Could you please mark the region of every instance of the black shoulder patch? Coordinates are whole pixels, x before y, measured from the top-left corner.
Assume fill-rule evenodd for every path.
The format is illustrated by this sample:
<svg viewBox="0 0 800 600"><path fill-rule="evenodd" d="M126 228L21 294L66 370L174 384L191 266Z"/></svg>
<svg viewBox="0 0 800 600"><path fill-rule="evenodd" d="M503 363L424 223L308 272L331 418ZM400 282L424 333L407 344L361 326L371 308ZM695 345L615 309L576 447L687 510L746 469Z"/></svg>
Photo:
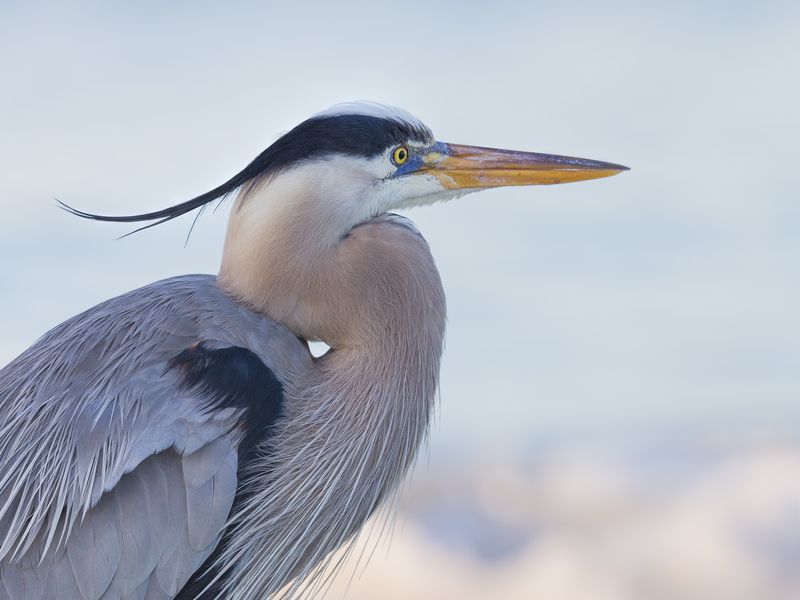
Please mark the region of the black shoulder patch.
<svg viewBox="0 0 800 600"><path fill-rule="evenodd" d="M284 397L282 386L273 373L252 351L237 346L211 350L201 343L184 350L169 362L169 369L181 371L183 387L198 394L206 400L206 408L210 411L227 407L244 409L243 425L246 429L245 437L239 447L240 469L251 459L261 441L267 438L270 429L282 414Z"/></svg>
<svg viewBox="0 0 800 600"><path fill-rule="evenodd" d="M243 425L245 429L245 436L239 447L239 478L255 456L260 442L268 438L271 429L282 414L284 397L282 386L273 373L252 351L239 347L211 349L200 343L185 350L171 360L168 369L180 371L183 388L194 393L206 400L205 409L210 411L227 407L234 407L244 409ZM208 600L218 597L217 589L221 582L206 589L217 574L216 561L225 546L224 540L176 596L176 600ZM238 505L246 496L241 486L233 507Z"/></svg>

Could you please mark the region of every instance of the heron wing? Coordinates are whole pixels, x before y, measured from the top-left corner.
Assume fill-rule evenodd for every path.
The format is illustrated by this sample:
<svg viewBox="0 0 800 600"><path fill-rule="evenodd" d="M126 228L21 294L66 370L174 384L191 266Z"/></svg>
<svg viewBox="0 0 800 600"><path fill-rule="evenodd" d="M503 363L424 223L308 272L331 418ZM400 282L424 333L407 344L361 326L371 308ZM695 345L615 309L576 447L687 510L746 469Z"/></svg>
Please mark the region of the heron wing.
<svg viewBox="0 0 800 600"><path fill-rule="evenodd" d="M279 415L282 393L277 375L306 362L300 342L285 329L237 304L218 289L213 277L189 276L160 282L99 305L57 327L0 372L0 598L52 599L172 598L213 551L219 540L235 498L241 460L254 450Z"/></svg>

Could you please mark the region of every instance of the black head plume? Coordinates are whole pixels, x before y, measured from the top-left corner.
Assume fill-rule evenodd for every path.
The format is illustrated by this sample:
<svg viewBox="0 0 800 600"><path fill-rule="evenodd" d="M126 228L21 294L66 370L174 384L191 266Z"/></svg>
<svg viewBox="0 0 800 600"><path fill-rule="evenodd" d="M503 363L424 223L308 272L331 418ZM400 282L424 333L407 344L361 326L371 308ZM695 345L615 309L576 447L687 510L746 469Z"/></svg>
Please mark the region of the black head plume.
<svg viewBox="0 0 800 600"><path fill-rule="evenodd" d="M127 223L138 222L152 222L125 235L124 237L169 221L197 209L202 208L217 199L222 199L256 177L263 173L265 169L262 160L266 150L243 170L225 183L210 191L180 204L157 211L135 215L117 216L100 215L85 212L74 208L57 199L60 206L69 213L79 217L98 221Z"/></svg>
<svg viewBox="0 0 800 600"><path fill-rule="evenodd" d="M154 212L124 216L107 216L84 212L57 200L63 209L76 216L97 221L129 223L136 222L151 222L125 235L132 234L166 222L197 209L201 209L215 200L224 198L244 185L289 169L304 161L318 159L335 154L343 154L353 156L374 157L393 145L411 140L430 143L433 139L431 133L420 124L412 124L398 119L360 114L338 114L313 117L303 122L287 133L265 150L242 171L223 184L208 192L180 204Z"/></svg>

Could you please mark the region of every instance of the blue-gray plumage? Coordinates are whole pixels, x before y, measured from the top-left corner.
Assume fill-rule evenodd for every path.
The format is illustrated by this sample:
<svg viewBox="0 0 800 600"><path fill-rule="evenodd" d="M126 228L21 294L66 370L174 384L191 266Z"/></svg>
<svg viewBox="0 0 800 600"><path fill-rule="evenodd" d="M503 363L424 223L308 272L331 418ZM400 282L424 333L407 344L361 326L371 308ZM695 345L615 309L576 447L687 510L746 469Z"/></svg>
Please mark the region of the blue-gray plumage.
<svg viewBox="0 0 800 600"><path fill-rule="evenodd" d="M272 374L303 371L311 366L308 352L293 333L241 305L220 289L212 276L183 276L154 284L104 303L54 329L0 373L1 500L15 508L5 512L0 530L3 552L0 598L173 598L216 547L235 498L239 470L239 447L254 424L247 419L249 410L279 410L283 395ZM225 373L206 379L205 371L223 366L234 361L229 382L219 380ZM278 416L274 413L256 427L262 434ZM213 352L229 354L215 365L207 363ZM255 388L236 390L252 376ZM230 353L235 348L247 349L245 358ZM56 530L50 541L46 535L57 521ZM256 398L266 406L248 406Z"/></svg>
<svg viewBox="0 0 800 600"><path fill-rule="evenodd" d="M154 600L206 598L291 598L325 584L322 574L336 550L352 542L366 521L391 496L409 470L426 435L437 388L445 325L445 294L428 245L411 223L389 211L447 200L481 188L575 181L613 175L625 167L581 159L437 143L427 128L406 112L370 103L339 105L298 125L222 186L175 207L129 217L105 217L68 209L81 217L115 222L164 222L237 191L219 276L183 276L156 283L103 303L55 328L0 372L0 600ZM319 359L311 356L307 341L324 340L332 349Z"/></svg>

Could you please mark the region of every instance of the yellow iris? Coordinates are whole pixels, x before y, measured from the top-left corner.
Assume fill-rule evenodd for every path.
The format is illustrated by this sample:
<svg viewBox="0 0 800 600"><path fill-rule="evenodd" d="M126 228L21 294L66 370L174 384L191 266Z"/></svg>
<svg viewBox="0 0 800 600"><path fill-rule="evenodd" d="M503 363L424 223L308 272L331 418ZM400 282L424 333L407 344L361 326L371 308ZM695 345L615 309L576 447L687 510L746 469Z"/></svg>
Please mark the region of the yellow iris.
<svg viewBox="0 0 800 600"><path fill-rule="evenodd" d="M398 146L393 152L392 156L393 162L397 165L402 165L408 160L409 156L409 151L407 147L403 146Z"/></svg>

